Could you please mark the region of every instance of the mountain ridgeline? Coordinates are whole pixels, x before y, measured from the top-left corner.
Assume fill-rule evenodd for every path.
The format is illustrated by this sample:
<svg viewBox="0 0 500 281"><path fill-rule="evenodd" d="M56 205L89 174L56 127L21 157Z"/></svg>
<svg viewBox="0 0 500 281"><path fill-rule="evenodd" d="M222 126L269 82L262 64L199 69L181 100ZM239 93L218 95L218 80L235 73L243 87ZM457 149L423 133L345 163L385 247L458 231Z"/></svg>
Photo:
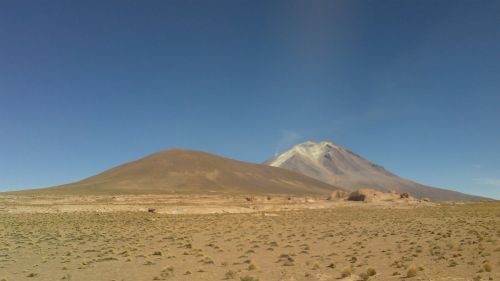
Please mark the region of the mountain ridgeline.
<svg viewBox="0 0 500 281"><path fill-rule="evenodd" d="M339 189L330 184L284 169L234 160L199 151L192 151L180 149L172 149L153 154L147 157L121 165L99 174L74 183L54 187L22 191L15 193L36 194L103 195L116 194L282 194L301 195L305 194L318 195L325 195Z"/></svg>
<svg viewBox="0 0 500 281"><path fill-rule="evenodd" d="M298 145L261 165L234 160L203 152L178 149L172 149L156 153L141 159L121 165L77 182L46 188L18 191L13 193L31 195L48 194L83 195L155 194L278 194L301 195L328 195L335 191L351 191L362 188L370 188L384 192L408 193L417 198L429 198L433 200L478 200L486 199L448 190L431 187L401 178L379 166L331 142L315 142L309 141Z"/></svg>
<svg viewBox="0 0 500 281"><path fill-rule="evenodd" d="M308 176L347 190L354 190L362 188L371 188L385 192L391 192L408 193L417 198L429 198L435 200L480 200L485 198L469 195L449 190L427 186L405 179L401 178L385 169L381 166L373 163L350 151L332 142L325 141L319 142L308 141L301 144L296 145L283 153L265 162L266 165L283 168L292 171Z"/></svg>

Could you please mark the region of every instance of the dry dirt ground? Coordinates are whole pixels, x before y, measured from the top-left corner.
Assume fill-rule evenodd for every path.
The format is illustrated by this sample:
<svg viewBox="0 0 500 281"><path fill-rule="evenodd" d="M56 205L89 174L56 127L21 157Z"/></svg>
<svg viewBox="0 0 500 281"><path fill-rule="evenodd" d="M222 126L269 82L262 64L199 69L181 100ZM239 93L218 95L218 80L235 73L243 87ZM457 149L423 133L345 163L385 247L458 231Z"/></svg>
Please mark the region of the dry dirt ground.
<svg viewBox="0 0 500 281"><path fill-rule="evenodd" d="M469 280L500 280L500 202L490 202L463 204L418 202L385 202L381 203L333 202L315 198L252 198L250 202L244 197L233 198L221 196L191 198L157 197L22 198L3 196L0 200L0 280L131 280L262 280ZM148 212L147 208L156 208L155 213Z"/></svg>

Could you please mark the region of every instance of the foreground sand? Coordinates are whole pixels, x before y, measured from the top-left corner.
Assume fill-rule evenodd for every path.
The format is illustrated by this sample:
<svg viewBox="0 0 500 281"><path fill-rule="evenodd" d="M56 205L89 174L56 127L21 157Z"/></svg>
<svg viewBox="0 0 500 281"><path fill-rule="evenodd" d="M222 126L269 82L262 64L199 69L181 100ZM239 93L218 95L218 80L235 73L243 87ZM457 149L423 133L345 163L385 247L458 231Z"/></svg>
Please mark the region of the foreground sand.
<svg viewBox="0 0 500 281"><path fill-rule="evenodd" d="M450 204L402 204L398 205L332 202L297 199L293 203L282 201L276 203L248 202L241 198L219 202L215 210L198 199L200 214L192 214L195 204L169 201L152 204L134 202L127 205L122 197L115 208L98 200L91 200L76 206L67 199L59 202L62 208L51 208L47 202L24 200L24 205L11 198L3 198L0 202L0 280L243 280L487 280L500 280L500 203ZM150 213L144 210L153 205L164 213ZM414 269L416 276L407 278L408 273ZM173 209L184 214L170 214Z"/></svg>

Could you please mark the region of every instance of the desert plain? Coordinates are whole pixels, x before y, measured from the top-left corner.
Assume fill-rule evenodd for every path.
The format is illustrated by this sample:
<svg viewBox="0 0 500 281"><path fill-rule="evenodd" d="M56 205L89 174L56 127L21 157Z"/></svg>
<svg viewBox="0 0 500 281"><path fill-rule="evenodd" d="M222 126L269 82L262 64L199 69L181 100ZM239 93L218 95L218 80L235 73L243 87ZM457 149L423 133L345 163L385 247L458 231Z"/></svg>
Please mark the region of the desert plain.
<svg viewBox="0 0 500 281"><path fill-rule="evenodd" d="M426 202L420 200L393 202L367 202L331 201L321 197L287 196L164 196L160 195L126 196L28 196L4 195L0 198L0 281L27 280L104 280L108 281L165 280L238 280L244 281L291 280L500 280L500 202Z"/></svg>

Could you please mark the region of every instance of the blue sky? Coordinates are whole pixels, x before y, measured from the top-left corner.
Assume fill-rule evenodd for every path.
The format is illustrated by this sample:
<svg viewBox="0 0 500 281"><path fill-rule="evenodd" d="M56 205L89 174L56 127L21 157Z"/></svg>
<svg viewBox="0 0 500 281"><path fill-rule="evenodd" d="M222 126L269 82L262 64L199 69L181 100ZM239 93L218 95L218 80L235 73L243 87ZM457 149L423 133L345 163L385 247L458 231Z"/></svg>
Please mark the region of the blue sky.
<svg viewBox="0 0 500 281"><path fill-rule="evenodd" d="M78 180L119 164L171 147L198 149L245 161L262 162L295 143L307 140L332 140L404 177L426 184L500 199L500 5L498 1L181 1L7 1L0 1L0 190L48 186Z"/></svg>

